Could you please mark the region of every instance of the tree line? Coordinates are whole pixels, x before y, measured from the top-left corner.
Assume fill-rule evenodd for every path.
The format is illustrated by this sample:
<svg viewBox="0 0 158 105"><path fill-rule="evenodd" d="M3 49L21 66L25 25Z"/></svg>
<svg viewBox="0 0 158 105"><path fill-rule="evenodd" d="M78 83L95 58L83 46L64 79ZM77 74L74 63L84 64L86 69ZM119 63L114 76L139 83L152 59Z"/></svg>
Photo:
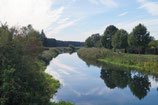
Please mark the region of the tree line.
<svg viewBox="0 0 158 105"><path fill-rule="evenodd" d="M40 59L44 48L43 47L45 40L44 41L45 36L41 33L33 29L34 28L30 25L26 26L19 29L14 27L10 28L5 24L0 25L0 105L58 105L58 104L52 103L51 104L50 100L57 91L60 85L58 81L54 79L49 75L44 72L44 70L46 67L46 63L42 60ZM60 102L59 104L65 105L66 105L66 102ZM67 104L71 105L70 103Z"/></svg>
<svg viewBox="0 0 158 105"><path fill-rule="evenodd" d="M87 38L85 42L85 46L88 47L103 47L109 49L115 49L113 50L120 49L124 49L125 52L136 53L146 53L148 48L149 50L151 48L156 49L158 46L158 41L153 38L155 37L150 36L150 34L147 30L147 28L142 24L140 24L133 28L133 29L131 33L128 33L127 31L123 29L119 29L113 25L108 26L103 34L103 35L98 34L94 34Z"/></svg>
<svg viewBox="0 0 158 105"><path fill-rule="evenodd" d="M67 41L57 40L54 38L47 38L44 32L44 30L42 30L41 33L41 37L43 42L43 46L48 47L69 47L69 45L74 45L72 46L79 47L84 46L84 42L72 41Z"/></svg>

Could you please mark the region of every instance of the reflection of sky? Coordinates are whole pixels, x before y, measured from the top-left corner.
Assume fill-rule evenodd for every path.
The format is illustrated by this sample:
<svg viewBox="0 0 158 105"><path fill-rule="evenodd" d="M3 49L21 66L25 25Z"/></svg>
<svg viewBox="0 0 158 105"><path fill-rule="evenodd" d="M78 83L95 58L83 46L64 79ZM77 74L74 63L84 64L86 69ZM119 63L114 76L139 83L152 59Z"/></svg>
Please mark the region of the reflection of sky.
<svg viewBox="0 0 158 105"><path fill-rule="evenodd" d="M67 54L62 54L60 55L56 58L51 61L49 66L47 67L46 72L52 75L55 79L59 80L62 85L58 92L54 97L53 99L54 101L58 101L63 100L72 102L77 104L75 105L152 105L158 105L153 103L158 103L158 101L156 97L158 97L158 95L156 89L158 87L158 83L154 79L150 77L149 79L151 83L151 88L149 94L143 99L141 101L133 95L129 88L127 87L123 89L116 88L112 90L107 87L106 86L104 82L100 77L100 72L101 68L100 68L93 66L88 67L85 62L84 62L78 58L76 53L71 55Z"/></svg>

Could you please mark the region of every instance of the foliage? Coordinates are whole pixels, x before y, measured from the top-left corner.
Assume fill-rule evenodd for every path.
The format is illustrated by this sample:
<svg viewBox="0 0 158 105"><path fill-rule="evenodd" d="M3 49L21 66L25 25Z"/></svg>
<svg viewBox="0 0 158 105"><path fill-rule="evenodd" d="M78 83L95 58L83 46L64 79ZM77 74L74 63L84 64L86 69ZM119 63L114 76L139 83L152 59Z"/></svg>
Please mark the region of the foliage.
<svg viewBox="0 0 158 105"><path fill-rule="evenodd" d="M154 40L152 41L148 44L149 48L154 48L158 47L158 40Z"/></svg>
<svg viewBox="0 0 158 105"><path fill-rule="evenodd" d="M100 46L100 42L101 36L98 34L94 34L92 35L86 39L85 44L86 47L95 47Z"/></svg>
<svg viewBox="0 0 158 105"><path fill-rule="evenodd" d="M57 47L57 43L56 39L52 38L48 38L46 39L46 43L45 47Z"/></svg>
<svg viewBox="0 0 158 105"><path fill-rule="evenodd" d="M69 47L69 45L72 45L76 47L80 47L84 46L84 43L83 42L71 41L65 41L57 40L53 38L48 38L46 39L46 43L47 43L45 47Z"/></svg>
<svg viewBox="0 0 158 105"><path fill-rule="evenodd" d="M113 89L117 87L118 88L124 89L125 88L128 86L133 94L134 95L140 100L144 98L150 90L151 87L150 86L151 83L148 78L148 75L140 73L141 72L134 73L132 72L137 72L131 68L123 67L117 65L101 62L98 61L94 59L93 60L88 58L82 55L84 55L79 49L78 53L79 57L86 62L87 65L91 65L96 66L100 68L102 68L101 71L101 76L100 76L104 81L105 84L108 88ZM103 51L107 51L102 49L99 49L97 50L101 52L101 50ZM92 51L91 49L90 51ZM153 77L155 77L154 75ZM94 51L94 48L93 49Z"/></svg>
<svg viewBox="0 0 158 105"><path fill-rule="evenodd" d="M130 47L139 49L140 50L147 47L149 42L152 40L152 37L150 37L150 34L147 30L147 29L144 25L140 24L139 25L135 27L129 36L128 42Z"/></svg>
<svg viewBox="0 0 158 105"><path fill-rule="evenodd" d="M8 26L6 25L2 25L0 28L0 44L1 46L5 44L9 41L11 41L13 36L12 35L10 31L8 30Z"/></svg>
<svg viewBox="0 0 158 105"><path fill-rule="evenodd" d="M118 29L113 25L111 25L107 27L104 33L104 34L101 39L101 42L104 48L112 49L112 39L113 35L117 32Z"/></svg>
<svg viewBox="0 0 158 105"><path fill-rule="evenodd" d="M47 46L47 38L44 32L44 30L42 30L40 34L41 38L42 38L43 46Z"/></svg>
<svg viewBox="0 0 158 105"><path fill-rule="evenodd" d="M69 102L61 101L57 103L52 103L49 105L75 105Z"/></svg>
<svg viewBox="0 0 158 105"><path fill-rule="evenodd" d="M112 39L112 44L113 48L118 49L124 49L128 47L128 41L127 43L128 34L125 30L121 29L122 30L118 30L115 34Z"/></svg>
<svg viewBox="0 0 158 105"><path fill-rule="evenodd" d="M92 37L88 37L85 42L85 46L88 47L94 47L94 44L91 38Z"/></svg>
<svg viewBox="0 0 158 105"><path fill-rule="evenodd" d="M75 50L75 46L71 45L69 45L69 47L73 53Z"/></svg>
<svg viewBox="0 0 158 105"><path fill-rule="evenodd" d="M147 73L158 74L158 56L150 55L141 55L131 54L119 53L113 52L110 50L109 50L102 48L82 48L77 52L80 57L92 60L98 60L106 63L110 63L116 65L126 67L138 69L140 71L146 72Z"/></svg>
<svg viewBox="0 0 158 105"><path fill-rule="evenodd" d="M42 46L42 42L39 33L33 29L30 25L22 30L15 30L17 29L12 30L8 28L9 27L5 25L0 27L0 80L0 104L3 105L45 105L49 103L50 98L52 98L53 94L57 92L57 89L60 85L58 81L54 79L43 71L45 68L45 62L41 61L38 59L42 52L43 47Z"/></svg>
<svg viewBox="0 0 158 105"><path fill-rule="evenodd" d="M128 33L123 29L119 30L113 25L108 26L105 31L103 35L102 36L98 36L101 38L96 37L92 37L93 35L87 38L85 42L85 47L94 47L99 48L103 47L109 49L115 48L114 49L114 51L123 52L133 53L138 54L138 53L141 54L149 53L152 54L157 54L157 49L155 49L154 53L152 53L153 49L149 49L155 47L156 41L154 42L154 38L155 37L150 36L150 34L147 30L147 29L144 25L140 24L139 25L138 24L128 36ZM150 46L149 43L151 41ZM96 35L95 33L94 35ZM96 40L98 41L95 41Z"/></svg>

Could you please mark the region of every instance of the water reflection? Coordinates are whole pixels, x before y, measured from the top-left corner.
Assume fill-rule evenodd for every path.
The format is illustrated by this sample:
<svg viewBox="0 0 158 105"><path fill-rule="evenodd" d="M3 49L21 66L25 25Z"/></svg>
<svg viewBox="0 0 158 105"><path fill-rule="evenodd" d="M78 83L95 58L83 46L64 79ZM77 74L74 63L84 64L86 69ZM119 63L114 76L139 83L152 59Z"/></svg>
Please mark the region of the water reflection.
<svg viewBox="0 0 158 105"><path fill-rule="evenodd" d="M47 67L46 72L50 74L55 78L60 81L62 85L61 86L57 93L53 98L52 100L55 101L62 101L60 100L68 101L74 103L76 104L74 105L157 105L158 101L157 98L158 96L157 91L158 83L158 79L154 76L149 75L142 73L137 72L127 68L117 67L116 66L107 64L98 62L98 61L82 59L82 60L78 57L76 53L70 54L64 54L66 53L60 55L56 58L51 61L49 66Z"/></svg>
<svg viewBox="0 0 158 105"><path fill-rule="evenodd" d="M105 81L103 82L107 85L106 86L112 89L116 88L114 87L125 88L127 86L129 79L130 81L131 76L129 72L119 71L112 70L108 70L102 69L101 72L101 78Z"/></svg>
<svg viewBox="0 0 158 105"><path fill-rule="evenodd" d="M146 75L141 74L137 74L132 77L130 72L121 71L119 70L111 70L113 69L108 70L102 69L101 72L101 77L104 81L104 82L108 88L113 89L117 87L122 89L128 86L129 86L130 89L133 94L140 99L143 99L147 94L150 90L151 84L149 81L148 76Z"/></svg>
<svg viewBox="0 0 158 105"><path fill-rule="evenodd" d="M151 82L149 80L149 76L145 74L134 71L128 68L117 67L113 65L107 64L92 60L88 60L80 57L83 61L85 61L88 66L93 65L100 67L102 67L101 72L101 76L99 76L103 79L106 86L111 89L118 88L123 89L127 87L128 86L133 94L135 96L139 99L141 100L142 99L147 95L150 90L151 86ZM153 78L155 78L154 75Z"/></svg>

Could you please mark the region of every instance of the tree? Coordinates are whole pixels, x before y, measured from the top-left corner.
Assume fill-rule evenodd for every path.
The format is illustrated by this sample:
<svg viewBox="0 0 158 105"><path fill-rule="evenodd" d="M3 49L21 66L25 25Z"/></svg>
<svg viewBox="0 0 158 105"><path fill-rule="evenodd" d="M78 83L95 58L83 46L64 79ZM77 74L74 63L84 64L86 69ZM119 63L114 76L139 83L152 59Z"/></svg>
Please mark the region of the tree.
<svg viewBox="0 0 158 105"><path fill-rule="evenodd" d="M148 32L146 27L144 25L140 24L136 26L131 33L128 38L128 43L131 48L134 48L139 50L139 53L148 46L149 43L152 39L152 37L150 37L150 33Z"/></svg>
<svg viewBox="0 0 158 105"><path fill-rule="evenodd" d="M147 45L151 48L155 48L158 47L158 40L154 40L152 41Z"/></svg>
<svg viewBox="0 0 158 105"><path fill-rule="evenodd" d="M70 44L69 47L72 53L73 52L75 51L75 46L74 46Z"/></svg>
<svg viewBox="0 0 158 105"><path fill-rule="evenodd" d="M57 90L59 86L59 82L56 80L52 79L52 77L43 71L45 67L44 62L41 61L37 58L39 57L41 53L42 45L41 38L39 37L39 33L29 26L29 32L25 27L26 31L21 33L21 31L17 30L16 34L12 32L11 31L7 26L1 26L0 29L0 105L47 105L50 101L50 99Z"/></svg>
<svg viewBox="0 0 158 105"><path fill-rule="evenodd" d="M94 44L91 38L92 37L88 37L85 42L85 46L88 47L94 47Z"/></svg>
<svg viewBox="0 0 158 105"><path fill-rule="evenodd" d="M97 47L99 44L101 37L97 32L97 34L93 34L89 37L86 39L85 44L86 47Z"/></svg>
<svg viewBox="0 0 158 105"><path fill-rule="evenodd" d="M139 75L141 74L133 76L133 78L131 78L131 79L128 85L129 85L129 87L132 93L141 100L141 99L145 97L150 90L150 87L151 83L149 81L148 76L144 75Z"/></svg>
<svg viewBox="0 0 158 105"><path fill-rule="evenodd" d="M102 38L101 37L101 42L104 47L110 49L112 48L112 36L116 33L118 29L113 25L111 25L107 27Z"/></svg>
<svg viewBox="0 0 158 105"><path fill-rule="evenodd" d="M43 29L42 28L41 34L40 34L42 39L43 45L43 46L47 46L47 38L45 34Z"/></svg>
<svg viewBox="0 0 158 105"><path fill-rule="evenodd" d="M112 39L112 44L113 48L118 49L126 49L128 46L128 40L127 42L128 38L128 34L125 30L121 29L122 30L118 30L115 34Z"/></svg>
<svg viewBox="0 0 158 105"><path fill-rule="evenodd" d="M5 24L3 25L2 23L2 26L0 28L0 45L3 45L7 43L7 42L12 40L13 38L13 36L9 30L7 25Z"/></svg>

